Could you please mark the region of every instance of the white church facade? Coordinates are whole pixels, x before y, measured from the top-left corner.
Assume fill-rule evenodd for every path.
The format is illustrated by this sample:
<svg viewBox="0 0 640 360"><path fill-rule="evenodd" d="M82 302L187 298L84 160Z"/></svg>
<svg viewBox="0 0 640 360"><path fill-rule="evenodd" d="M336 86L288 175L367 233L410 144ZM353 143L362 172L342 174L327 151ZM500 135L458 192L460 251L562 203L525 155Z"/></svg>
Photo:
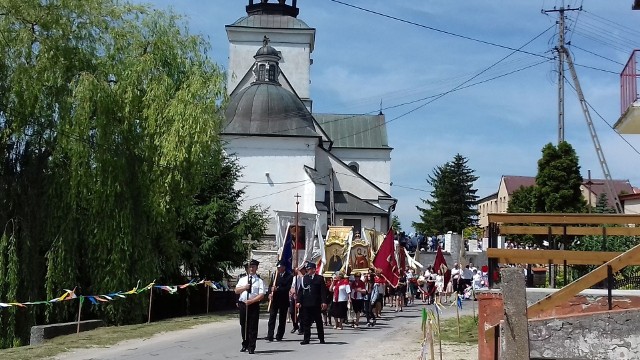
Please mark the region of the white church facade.
<svg viewBox="0 0 640 360"><path fill-rule="evenodd" d="M391 194L391 148L388 143L384 115L316 114L312 112L313 103L310 90L310 69L315 42L315 30L298 18L299 10L295 0L290 4L283 0L275 2L249 0L247 15L226 27L229 43L228 87L230 99L226 112L222 135L226 152L236 158L244 170L237 186L245 189L244 208L256 205L270 209L273 218L266 234L275 236L279 231L276 213L299 211L310 216L317 216L319 229L325 236L328 225L343 225L387 231L396 201Z"/></svg>

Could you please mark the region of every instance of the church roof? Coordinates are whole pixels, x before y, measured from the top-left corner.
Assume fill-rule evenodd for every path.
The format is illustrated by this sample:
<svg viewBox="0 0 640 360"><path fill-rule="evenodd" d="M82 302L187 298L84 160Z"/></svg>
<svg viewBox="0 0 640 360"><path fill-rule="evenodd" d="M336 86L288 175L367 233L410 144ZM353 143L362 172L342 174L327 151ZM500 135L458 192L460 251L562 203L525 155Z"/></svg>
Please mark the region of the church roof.
<svg viewBox="0 0 640 360"><path fill-rule="evenodd" d="M334 201L336 213L353 214L357 214L388 215L388 212L368 202L363 200L348 192L334 192ZM325 192L325 199L322 204L329 210L330 192Z"/></svg>
<svg viewBox="0 0 640 360"><path fill-rule="evenodd" d="M385 116L381 114L377 115L363 115L359 114L355 115L343 114L313 114L314 118L333 141L333 148L360 148L377 149L382 148L387 149L391 149L388 144L388 139L385 122Z"/></svg>
<svg viewBox="0 0 640 360"><path fill-rule="evenodd" d="M222 133L229 134L240 134L286 136L319 136L314 129L313 117L298 97L278 84L270 83L253 83L252 85L233 95L225 113L226 122Z"/></svg>
<svg viewBox="0 0 640 360"><path fill-rule="evenodd" d="M230 26L262 28L266 28L307 29L311 29L305 22L294 17L283 15L251 15L240 18Z"/></svg>

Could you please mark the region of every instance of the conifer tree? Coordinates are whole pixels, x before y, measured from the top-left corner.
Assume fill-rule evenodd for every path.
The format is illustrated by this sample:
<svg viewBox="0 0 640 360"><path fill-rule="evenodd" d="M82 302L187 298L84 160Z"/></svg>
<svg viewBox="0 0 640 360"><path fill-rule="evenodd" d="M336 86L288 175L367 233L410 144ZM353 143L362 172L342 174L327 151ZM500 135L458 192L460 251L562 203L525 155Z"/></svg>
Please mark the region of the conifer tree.
<svg viewBox="0 0 640 360"><path fill-rule="evenodd" d="M421 199L428 207L417 207L421 214L420 216L421 222L414 222L413 226L417 231L427 234L440 234L450 231L461 233L466 228L476 224L478 214L474 207L478 198L476 194L477 190L473 188L473 184L478 178L468 166L468 159L458 153L452 161L436 167L428 178L427 183L432 186L431 199Z"/></svg>

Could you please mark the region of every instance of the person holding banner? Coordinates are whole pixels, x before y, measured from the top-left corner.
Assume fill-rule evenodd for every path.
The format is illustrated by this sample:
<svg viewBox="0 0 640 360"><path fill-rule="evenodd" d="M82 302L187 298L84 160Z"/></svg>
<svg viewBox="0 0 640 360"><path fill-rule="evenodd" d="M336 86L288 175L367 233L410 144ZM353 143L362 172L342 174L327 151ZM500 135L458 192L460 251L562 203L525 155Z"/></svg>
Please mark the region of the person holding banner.
<svg viewBox="0 0 640 360"><path fill-rule="evenodd" d="M286 324L287 313L289 306L289 293L293 280L293 276L286 268L286 264L284 260L280 260L277 264L277 270L272 277L270 286L269 299L269 312L268 331L266 340L270 341L274 340L274 336L276 317L278 317L278 329L275 338L276 341L281 341L284 335Z"/></svg>
<svg viewBox="0 0 640 360"><path fill-rule="evenodd" d="M239 279L235 289L235 293L240 295L238 303L239 314L242 337L242 345L241 352L247 351L251 354L255 353L256 342L258 330L259 313L260 309L260 303L265 294L264 282L256 274L259 263L257 260L251 260L248 265L247 275Z"/></svg>

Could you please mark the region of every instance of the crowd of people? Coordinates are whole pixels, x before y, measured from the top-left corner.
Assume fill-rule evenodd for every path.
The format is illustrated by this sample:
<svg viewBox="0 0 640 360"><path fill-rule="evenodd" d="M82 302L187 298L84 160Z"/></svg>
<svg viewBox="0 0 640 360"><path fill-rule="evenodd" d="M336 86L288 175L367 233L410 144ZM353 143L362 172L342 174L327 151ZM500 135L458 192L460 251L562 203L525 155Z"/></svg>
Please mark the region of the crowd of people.
<svg viewBox="0 0 640 360"><path fill-rule="evenodd" d="M324 345L324 327L332 327L336 330L342 330L346 327L357 328L362 326L375 327L384 307L389 307L392 312L401 312L405 306L411 306L418 298L425 304L454 302L459 293L465 299L472 299L474 291L487 287L487 267L477 268L471 263L462 268L456 263L449 272L445 267L436 270L431 266L427 267L424 272L416 271L408 267L400 272L397 286L391 286L378 270L372 268L363 273L357 271L345 273L340 271L334 273L332 277L325 277L316 273L316 263L308 262L292 272L287 271L284 263L279 262L268 286L256 275L258 261L252 260L249 264L247 275L239 279L235 292L239 295L239 308L242 337L242 351L255 352L258 328L259 304L265 297L269 299L269 317L267 335L264 339L270 342L283 340L286 331L287 323L291 324L290 333L302 335L301 345L308 345L311 340L311 327L315 325L319 342Z"/></svg>

